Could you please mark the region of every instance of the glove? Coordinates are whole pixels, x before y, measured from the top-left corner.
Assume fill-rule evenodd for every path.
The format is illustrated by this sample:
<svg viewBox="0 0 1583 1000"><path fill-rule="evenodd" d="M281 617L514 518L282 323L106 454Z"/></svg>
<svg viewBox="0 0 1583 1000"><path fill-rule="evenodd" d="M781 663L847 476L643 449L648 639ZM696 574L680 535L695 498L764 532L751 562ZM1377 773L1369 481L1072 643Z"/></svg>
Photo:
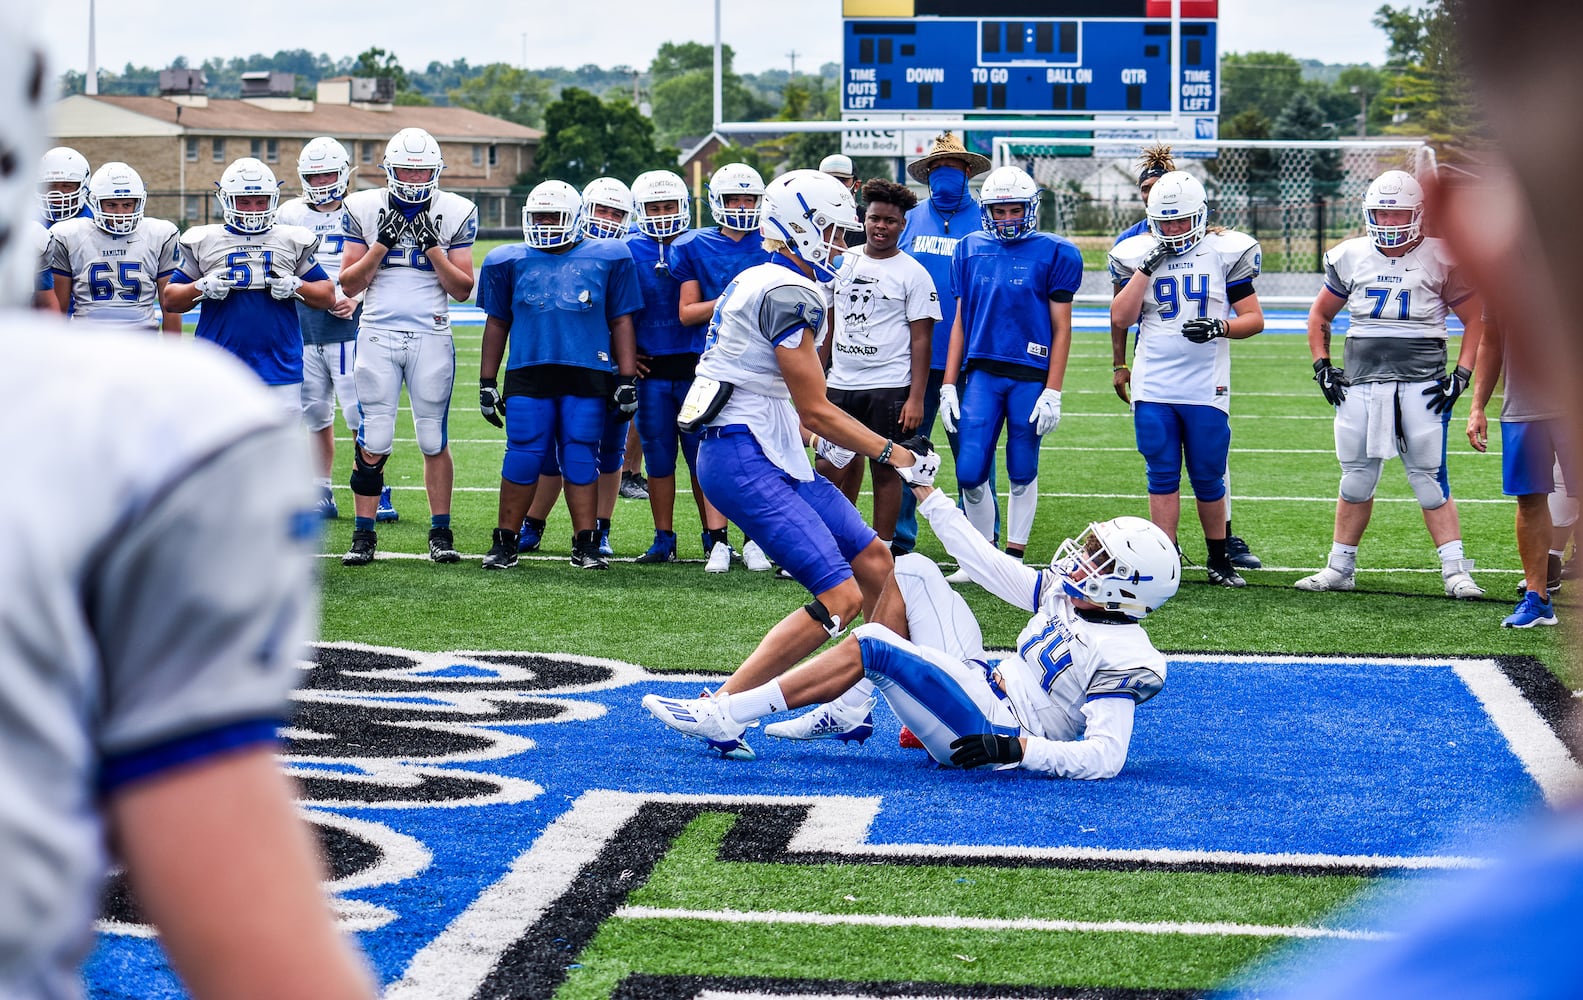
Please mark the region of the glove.
<svg viewBox="0 0 1583 1000"><path fill-rule="evenodd" d="M1328 403L1333 406L1339 406L1346 397L1346 381L1343 369L1332 366L1331 358L1325 357L1314 361L1314 377Z"/></svg>
<svg viewBox="0 0 1583 1000"><path fill-rule="evenodd" d="M1034 406L1028 422L1034 425L1036 433L1041 436L1057 428L1061 417L1061 400L1062 394L1060 390L1047 388L1042 390Z"/></svg>
<svg viewBox="0 0 1583 1000"><path fill-rule="evenodd" d="M990 733L978 733L959 737L950 744L952 752L951 763L962 768L973 768L991 764L1010 764L1019 762L1024 755L1020 738Z"/></svg>
<svg viewBox="0 0 1583 1000"><path fill-rule="evenodd" d="M895 470L902 480L910 486L932 486L937 475L941 464L941 456L931 449L914 452L915 460L913 465L906 467L896 467Z"/></svg>
<svg viewBox="0 0 1583 1000"><path fill-rule="evenodd" d="M288 274L281 276L270 275L265 278L265 283L274 299L283 301L292 299L297 293L303 282L301 278L293 274Z"/></svg>
<svg viewBox="0 0 1583 1000"><path fill-rule="evenodd" d="M225 299L236 283L231 271L225 270L212 272L201 277L193 284L199 290L201 298L217 301Z"/></svg>
<svg viewBox="0 0 1583 1000"><path fill-rule="evenodd" d="M420 211L409 223L407 231L417 245L421 254L438 246L439 238L434 222L430 217L427 211Z"/></svg>
<svg viewBox="0 0 1583 1000"><path fill-rule="evenodd" d="M1156 268L1168 257L1173 255L1167 244L1162 241L1156 243L1140 262L1137 269L1146 275L1152 275Z"/></svg>
<svg viewBox="0 0 1583 1000"><path fill-rule="evenodd" d="M1472 375L1471 371L1458 364L1451 373L1437 380L1436 384L1425 389L1422 394L1429 398L1428 409L1437 414L1447 413L1470 382Z"/></svg>
<svg viewBox="0 0 1583 1000"><path fill-rule="evenodd" d="M376 219L377 234L376 241L388 248L393 248L400 243L403 235L408 231L409 222L399 211L389 208L380 211Z"/></svg>
<svg viewBox="0 0 1583 1000"><path fill-rule="evenodd" d="M485 420L498 428L503 428L503 422L501 416L503 409L503 399L497 387L498 383L496 378L480 378L479 402L480 410Z"/></svg>
<svg viewBox="0 0 1583 1000"><path fill-rule="evenodd" d="M638 409L638 396L635 376L617 376L616 383L611 399L611 407L625 414L631 415Z"/></svg>
<svg viewBox="0 0 1583 1000"><path fill-rule="evenodd" d="M856 456L856 452L840 446L818 435L812 435L812 447L817 456L829 462L837 469L844 469Z"/></svg>
<svg viewBox="0 0 1583 1000"><path fill-rule="evenodd" d="M1195 318L1184 323L1182 327L1182 335L1189 340L1198 344L1203 344L1228 335L1228 325L1225 320L1216 318Z"/></svg>
<svg viewBox="0 0 1583 1000"><path fill-rule="evenodd" d="M940 389L940 416L945 429L951 433L956 432L960 417L960 405L956 386L952 384L943 384Z"/></svg>

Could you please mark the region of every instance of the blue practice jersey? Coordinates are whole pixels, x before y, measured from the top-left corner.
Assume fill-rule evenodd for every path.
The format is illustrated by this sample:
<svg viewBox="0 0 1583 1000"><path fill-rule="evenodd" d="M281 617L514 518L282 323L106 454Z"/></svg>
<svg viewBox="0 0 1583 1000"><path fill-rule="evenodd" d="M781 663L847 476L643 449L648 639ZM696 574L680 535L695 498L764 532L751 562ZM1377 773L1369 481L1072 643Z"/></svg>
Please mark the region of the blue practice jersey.
<svg viewBox="0 0 1583 1000"><path fill-rule="evenodd" d="M85 199L79 211L74 215L70 217L71 219L82 218L86 218L90 219L94 218L94 214ZM54 220L47 215L41 214L38 218L42 225L49 229L59 222L69 221L69 219Z"/></svg>
<svg viewBox="0 0 1583 1000"><path fill-rule="evenodd" d="M1136 223L1124 231L1118 236L1113 245L1118 245L1125 240L1137 235L1146 234L1150 233L1148 220L1144 219Z"/></svg>
<svg viewBox="0 0 1583 1000"><path fill-rule="evenodd" d="M638 312L644 303L632 255L621 240L585 240L559 254L518 244L497 247L484 259L478 284L478 306L490 317L509 324L507 370L553 364L614 372L609 324L618 317Z"/></svg>
<svg viewBox="0 0 1583 1000"><path fill-rule="evenodd" d="M731 281L748 268L766 261L768 257L759 234L751 231L740 240L733 240L717 227L686 232L671 243L669 267L679 284L693 279L698 281L703 302L717 299Z"/></svg>
<svg viewBox="0 0 1583 1000"><path fill-rule="evenodd" d="M936 324L931 345L931 369L941 372L945 369L950 335L956 313L957 299L951 284L951 258L960 239L971 233L981 231L982 224L979 205L971 199L965 199L961 208L951 214L943 213L926 200L907 212L905 226L898 243L899 248L919 261L929 273L938 294L941 318Z"/></svg>
<svg viewBox="0 0 1583 1000"><path fill-rule="evenodd" d="M655 357L702 353L708 324L691 327L682 325L678 316L680 283L671 267L675 255L674 246L664 246L656 239L640 232L631 232L623 239L633 258L642 293L643 306L634 317L638 353ZM658 267L663 255L666 267Z"/></svg>
<svg viewBox="0 0 1583 1000"><path fill-rule="evenodd" d="M1048 302L1071 302L1082 280L1082 256L1073 242L1049 233L1036 233L1007 243L981 230L958 242L951 266L951 283L964 315L965 361L989 361L1047 369L1053 334Z"/></svg>

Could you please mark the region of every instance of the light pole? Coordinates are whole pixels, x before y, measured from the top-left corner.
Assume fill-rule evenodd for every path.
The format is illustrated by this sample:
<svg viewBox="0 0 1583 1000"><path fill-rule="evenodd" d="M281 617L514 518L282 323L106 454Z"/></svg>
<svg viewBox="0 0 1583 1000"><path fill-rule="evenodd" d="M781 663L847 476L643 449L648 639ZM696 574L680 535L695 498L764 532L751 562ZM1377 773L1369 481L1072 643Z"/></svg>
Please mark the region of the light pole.
<svg viewBox="0 0 1583 1000"><path fill-rule="evenodd" d="M1358 95L1360 100L1360 114L1358 118L1358 138L1366 137L1368 93L1362 86L1352 85L1349 89L1350 93Z"/></svg>

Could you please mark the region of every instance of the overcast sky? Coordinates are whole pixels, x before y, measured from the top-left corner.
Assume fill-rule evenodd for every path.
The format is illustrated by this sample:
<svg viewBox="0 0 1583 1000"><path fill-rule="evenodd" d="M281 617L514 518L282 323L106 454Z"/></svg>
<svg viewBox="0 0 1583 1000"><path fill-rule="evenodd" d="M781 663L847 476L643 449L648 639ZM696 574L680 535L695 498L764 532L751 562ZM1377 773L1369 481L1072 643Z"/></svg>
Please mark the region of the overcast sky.
<svg viewBox="0 0 1583 1000"><path fill-rule="evenodd" d="M474 65L500 61L534 66L625 65L646 68L660 42L693 40L713 43L713 0L488 0L388 0L364 6L320 5L326 11L338 6L344 14L310 13L307 5L275 5L269 17L239 17L249 6L212 8L186 0L118 0L98 3L98 57L101 67L119 70L127 64L162 67L181 54L195 63L212 56L229 57L299 48L340 58L376 45L393 52L410 68L463 57ZM1269 50L1330 62L1383 62L1385 37L1369 23L1382 0L1220 0L1221 52ZM799 69L841 59L841 0L721 0L723 40L738 52L738 68L753 72L790 65L789 53L796 50ZM46 34L58 69L86 67L88 0L50 0L43 4ZM1394 6L1420 6L1419 0L1394 0Z"/></svg>

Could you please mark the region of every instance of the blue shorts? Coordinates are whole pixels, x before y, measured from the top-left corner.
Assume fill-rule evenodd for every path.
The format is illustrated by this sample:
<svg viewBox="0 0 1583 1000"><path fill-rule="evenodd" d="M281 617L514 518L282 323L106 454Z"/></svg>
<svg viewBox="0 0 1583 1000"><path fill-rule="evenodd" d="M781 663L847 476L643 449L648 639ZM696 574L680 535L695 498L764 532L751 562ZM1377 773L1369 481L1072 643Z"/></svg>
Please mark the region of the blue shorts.
<svg viewBox="0 0 1583 1000"><path fill-rule="evenodd" d="M1229 415L1212 405L1170 404L1140 401L1134 404L1135 441L1146 462L1149 493L1158 495L1178 493L1184 456L1195 499L1205 502L1218 501L1226 495L1225 479L1230 445Z"/></svg>
<svg viewBox="0 0 1583 1000"><path fill-rule="evenodd" d="M1037 478L1040 437L1028 419L1045 385L1041 382L1016 380L978 370L969 373L960 398L961 417L958 427L957 473L959 485L965 489L977 488L990 479L1002 424L1007 428L1006 461L1009 481L1017 485L1027 484Z"/></svg>
<svg viewBox="0 0 1583 1000"><path fill-rule="evenodd" d="M705 494L715 507L761 547L768 557L785 569L813 595L818 596L853 577L850 561L877 538L850 501L829 481L816 473L812 482L799 481L770 461L746 425L705 428L699 449L697 473Z"/></svg>
<svg viewBox="0 0 1583 1000"><path fill-rule="evenodd" d="M603 398L570 396L550 398L511 396L504 400L507 445L502 467L502 478L518 485L531 485L542 475L554 475L557 456L560 473L573 485L589 485L597 480L599 450L607 419L607 407Z"/></svg>
<svg viewBox="0 0 1583 1000"><path fill-rule="evenodd" d="M650 477L666 478L675 475L679 448L689 468L696 470L699 435L682 433L675 421L693 380L671 380L646 377L638 380L639 406L636 419L647 473Z"/></svg>
<svg viewBox="0 0 1583 1000"><path fill-rule="evenodd" d="M1578 483L1570 451L1565 445L1558 419L1526 422L1501 422L1503 492L1508 496L1547 495L1555 491L1554 466L1559 457L1567 496L1577 496Z"/></svg>

